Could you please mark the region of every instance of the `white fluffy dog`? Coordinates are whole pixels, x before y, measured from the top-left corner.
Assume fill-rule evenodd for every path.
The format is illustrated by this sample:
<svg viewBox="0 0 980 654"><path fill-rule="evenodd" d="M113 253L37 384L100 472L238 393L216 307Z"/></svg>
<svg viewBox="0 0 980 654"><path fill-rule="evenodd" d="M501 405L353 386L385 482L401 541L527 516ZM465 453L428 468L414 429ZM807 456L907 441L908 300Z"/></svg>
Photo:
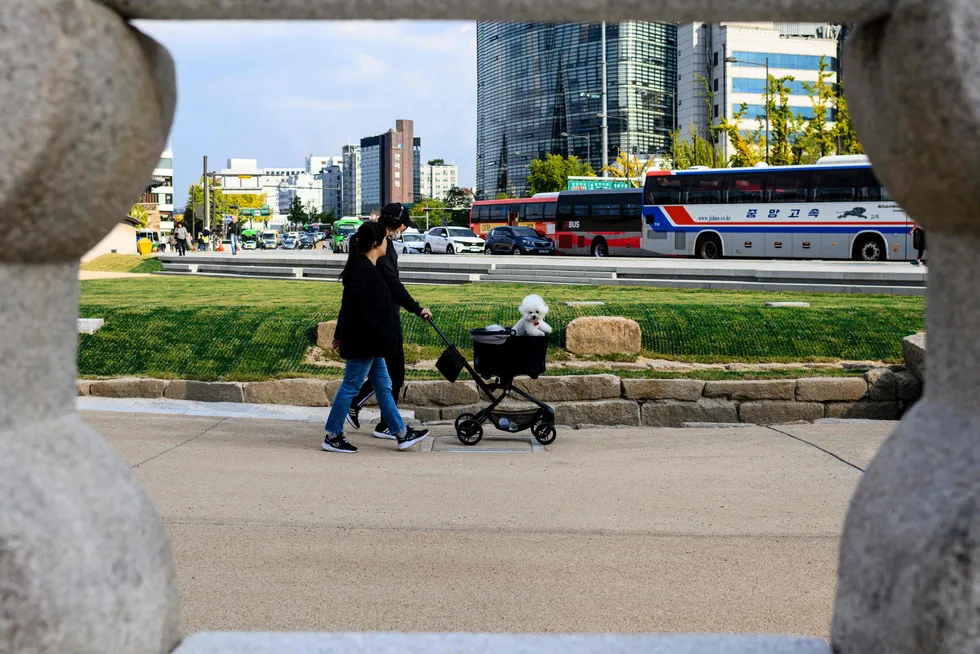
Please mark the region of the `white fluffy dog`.
<svg viewBox="0 0 980 654"><path fill-rule="evenodd" d="M522 318L513 328L518 336L524 335L531 336L546 336L552 333L552 328L543 320L550 310L539 295L530 295L524 298L519 308Z"/></svg>

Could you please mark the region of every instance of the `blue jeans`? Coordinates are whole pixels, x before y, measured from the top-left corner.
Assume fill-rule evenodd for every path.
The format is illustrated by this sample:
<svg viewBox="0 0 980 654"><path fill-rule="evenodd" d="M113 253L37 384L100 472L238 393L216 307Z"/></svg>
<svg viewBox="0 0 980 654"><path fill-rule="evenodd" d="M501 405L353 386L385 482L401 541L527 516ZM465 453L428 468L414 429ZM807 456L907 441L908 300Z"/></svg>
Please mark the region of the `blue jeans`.
<svg viewBox="0 0 980 654"><path fill-rule="evenodd" d="M238 246L238 236L235 234L231 234L231 246L233 255L237 254Z"/></svg>
<svg viewBox="0 0 980 654"><path fill-rule="evenodd" d="M332 437L343 433L345 420L353 399L357 396L365 380L369 378L377 396L383 419L390 432L395 435L404 435L406 427L398 411L392 392L392 382L384 358L371 358L347 360L344 379L334 399L325 428L326 432Z"/></svg>

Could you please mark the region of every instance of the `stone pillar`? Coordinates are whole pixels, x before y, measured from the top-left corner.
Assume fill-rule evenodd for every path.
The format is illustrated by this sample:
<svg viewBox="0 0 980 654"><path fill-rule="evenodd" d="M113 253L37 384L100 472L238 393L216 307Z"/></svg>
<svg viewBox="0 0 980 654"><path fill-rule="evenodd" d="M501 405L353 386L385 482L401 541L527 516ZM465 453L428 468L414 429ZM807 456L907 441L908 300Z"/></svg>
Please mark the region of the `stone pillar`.
<svg viewBox="0 0 980 654"><path fill-rule="evenodd" d="M172 62L164 50L126 24L116 13L90 0L3 0L0 4L0 298L0 652L39 653L160 653L170 651L180 639L176 576L167 535L159 515L128 466L74 411L76 368L79 258L116 225L142 191L164 146L175 104Z"/></svg>
<svg viewBox="0 0 980 654"><path fill-rule="evenodd" d="M980 5L974 0L897 1L892 17L861 25L852 37L846 82L859 133L883 182L928 233L930 276L927 303L928 357L924 398L896 429L862 480L849 511L841 546L837 600L832 632L834 651L839 654L892 654L974 652L980 641L980 567L980 486L980 301L980 221L976 220L980 194L980 50Z"/></svg>

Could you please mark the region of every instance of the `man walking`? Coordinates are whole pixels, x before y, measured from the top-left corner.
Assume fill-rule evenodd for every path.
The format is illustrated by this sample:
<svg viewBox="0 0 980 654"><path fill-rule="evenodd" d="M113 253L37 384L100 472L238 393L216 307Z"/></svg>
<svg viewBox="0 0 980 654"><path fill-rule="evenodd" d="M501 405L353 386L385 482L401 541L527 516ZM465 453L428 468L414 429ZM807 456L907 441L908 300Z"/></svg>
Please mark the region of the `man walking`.
<svg viewBox="0 0 980 654"><path fill-rule="evenodd" d="M241 228L235 216L231 216L231 221L227 227L227 231L231 242L232 256L238 255L237 254L241 232Z"/></svg>
<svg viewBox="0 0 980 654"><path fill-rule="evenodd" d="M399 278L396 247L392 244L392 236L401 233L408 227L418 229L416 224L411 220L408 209L398 202L384 206L377 221L386 228L388 241L386 254L377 261L377 268L383 277L392 297L398 329L397 342L392 342L384 357L392 383L392 395L397 402L405 377L404 351L400 319L400 309L402 308L424 319L429 319L433 316L430 310L421 306L404 287ZM363 386L352 402L348 414L348 421L355 429L359 429L359 410L375 392L369 380ZM375 437L389 439L396 439L382 419L373 432Z"/></svg>
<svg viewBox="0 0 980 654"><path fill-rule="evenodd" d="M177 224L178 225L175 231L176 241L176 246L179 256L185 256L186 252L188 233L186 228L182 222Z"/></svg>

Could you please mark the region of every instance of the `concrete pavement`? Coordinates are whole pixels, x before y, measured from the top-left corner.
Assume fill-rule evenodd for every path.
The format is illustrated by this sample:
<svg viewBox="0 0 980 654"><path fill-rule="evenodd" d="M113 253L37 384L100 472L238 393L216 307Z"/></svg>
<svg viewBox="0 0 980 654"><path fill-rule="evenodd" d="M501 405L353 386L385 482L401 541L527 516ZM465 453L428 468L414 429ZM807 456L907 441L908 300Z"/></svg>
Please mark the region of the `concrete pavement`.
<svg viewBox="0 0 980 654"><path fill-rule="evenodd" d="M544 453L395 452L391 443L355 433L350 439L362 450L352 457L319 452L320 424L255 419L84 412L85 416L136 469L164 516L173 541L182 591L184 631L215 630L578 632L717 632L828 635L838 540L848 500L863 469L893 425L835 425L737 429L673 430L629 429L564 431Z"/></svg>

